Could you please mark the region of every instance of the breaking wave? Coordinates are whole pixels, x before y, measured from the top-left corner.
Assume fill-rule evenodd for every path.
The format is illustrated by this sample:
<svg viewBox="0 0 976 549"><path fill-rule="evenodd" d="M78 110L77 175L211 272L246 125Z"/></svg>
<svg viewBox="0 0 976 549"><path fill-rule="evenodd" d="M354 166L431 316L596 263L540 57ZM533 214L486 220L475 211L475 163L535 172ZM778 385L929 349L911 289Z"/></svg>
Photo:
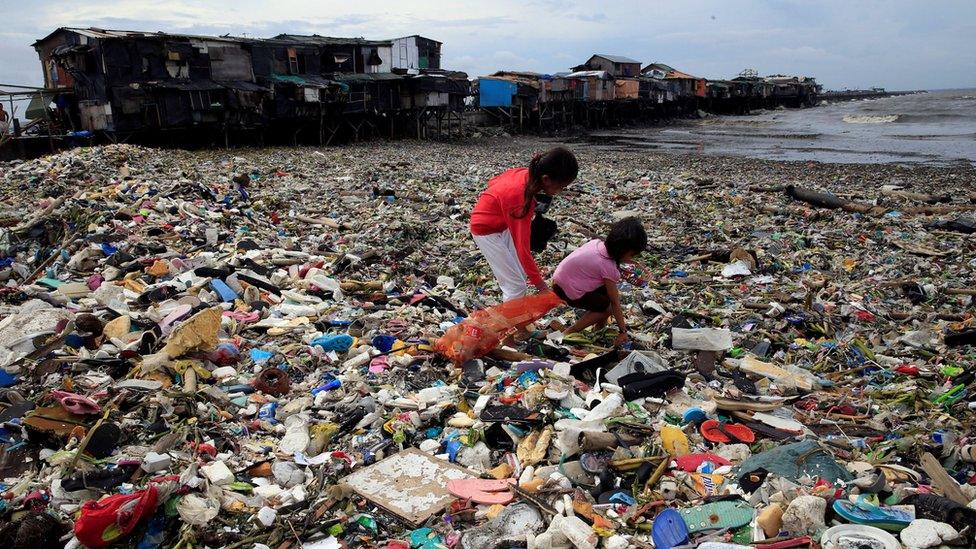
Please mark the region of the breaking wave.
<svg viewBox="0 0 976 549"><path fill-rule="evenodd" d="M878 124L896 122L901 116L897 114L893 114L891 115L845 115L842 119L845 123L858 124Z"/></svg>

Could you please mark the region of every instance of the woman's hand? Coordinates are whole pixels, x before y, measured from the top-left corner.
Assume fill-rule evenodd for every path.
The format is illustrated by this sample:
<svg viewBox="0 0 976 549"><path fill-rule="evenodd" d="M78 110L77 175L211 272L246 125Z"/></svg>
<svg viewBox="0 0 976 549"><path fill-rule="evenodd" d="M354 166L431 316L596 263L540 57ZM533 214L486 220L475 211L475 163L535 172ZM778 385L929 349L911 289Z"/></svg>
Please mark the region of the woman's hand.
<svg viewBox="0 0 976 549"><path fill-rule="evenodd" d="M535 284L535 288L539 293L543 293L550 290L548 289L550 289L547 283L543 280Z"/></svg>

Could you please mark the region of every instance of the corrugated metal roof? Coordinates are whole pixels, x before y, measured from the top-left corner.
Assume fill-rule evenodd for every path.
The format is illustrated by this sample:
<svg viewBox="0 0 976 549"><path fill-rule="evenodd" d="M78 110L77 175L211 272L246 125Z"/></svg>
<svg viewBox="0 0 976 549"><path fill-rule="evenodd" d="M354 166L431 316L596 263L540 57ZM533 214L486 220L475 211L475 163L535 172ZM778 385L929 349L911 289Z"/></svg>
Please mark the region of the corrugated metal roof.
<svg viewBox="0 0 976 549"><path fill-rule="evenodd" d="M644 70L651 69L658 70L666 73L668 72L677 71L672 67L663 63L650 63L644 67Z"/></svg>
<svg viewBox="0 0 976 549"><path fill-rule="evenodd" d="M593 57L600 57L608 60L614 63L633 63L640 64L640 62L636 60L624 56L601 54L594 54Z"/></svg>
<svg viewBox="0 0 976 549"><path fill-rule="evenodd" d="M650 63L642 69L642 74L651 71L656 71L664 74L664 79L685 79L700 80L701 78L678 70L664 63Z"/></svg>
<svg viewBox="0 0 976 549"><path fill-rule="evenodd" d="M605 71L590 70L586 71L578 71L565 75L565 78L580 78L595 77L603 79L609 79L609 74Z"/></svg>
<svg viewBox="0 0 976 549"><path fill-rule="evenodd" d="M355 45L392 46L392 40L369 40L362 38L329 37L317 35L279 34L273 38L279 40L312 43L320 45Z"/></svg>
<svg viewBox="0 0 976 549"><path fill-rule="evenodd" d="M666 79L687 79L700 80L701 78L676 70L674 70L666 75Z"/></svg>
<svg viewBox="0 0 976 549"><path fill-rule="evenodd" d="M103 39L141 37L146 38L179 38L212 41L235 42L237 43L242 42L253 41L253 39L240 37L224 36L193 35L187 34L169 33L160 31L154 32L103 29L91 27L87 28L67 27L63 27L56 30L58 31L67 31L91 38Z"/></svg>

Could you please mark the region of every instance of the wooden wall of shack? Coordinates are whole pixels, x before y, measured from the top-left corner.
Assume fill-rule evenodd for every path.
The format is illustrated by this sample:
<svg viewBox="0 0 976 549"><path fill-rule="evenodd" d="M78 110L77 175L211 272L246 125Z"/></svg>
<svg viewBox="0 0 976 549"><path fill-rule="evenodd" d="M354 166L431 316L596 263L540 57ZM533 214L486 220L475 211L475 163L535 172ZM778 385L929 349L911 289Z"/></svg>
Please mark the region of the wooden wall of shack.
<svg viewBox="0 0 976 549"><path fill-rule="evenodd" d="M260 39L238 39L114 31L60 29L34 44L45 70L46 87L57 88L74 99L69 105L78 128L115 135L205 128L220 131L274 128L278 126L319 124L345 116L375 116L404 109L462 110L471 87L465 74L446 71L426 71L410 76L406 71L364 74L370 65L353 61L358 56L375 56L375 49L358 50L354 39L349 43L328 43L324 37ZM362 70L357 74L342 72L356 66ZM47 71L48 66L56 67L57 72Z"/></svg>

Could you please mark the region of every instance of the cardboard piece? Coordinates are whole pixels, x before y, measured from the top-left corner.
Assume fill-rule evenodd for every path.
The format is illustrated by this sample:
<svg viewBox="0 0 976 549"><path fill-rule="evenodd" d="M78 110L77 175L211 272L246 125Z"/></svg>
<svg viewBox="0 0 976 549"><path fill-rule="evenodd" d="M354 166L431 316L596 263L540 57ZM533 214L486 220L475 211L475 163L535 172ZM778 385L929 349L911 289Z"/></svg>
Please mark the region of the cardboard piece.
<svg viewBox="0 0 976 549"><path fill-rule="evenodd" d="M342 481L343 485L403 520L415 528L447 507L455 498L447 489L448 481L456 479L477 478L476 474L464 468L436 458L415 448L410 448L351 474Z"/></svg>

